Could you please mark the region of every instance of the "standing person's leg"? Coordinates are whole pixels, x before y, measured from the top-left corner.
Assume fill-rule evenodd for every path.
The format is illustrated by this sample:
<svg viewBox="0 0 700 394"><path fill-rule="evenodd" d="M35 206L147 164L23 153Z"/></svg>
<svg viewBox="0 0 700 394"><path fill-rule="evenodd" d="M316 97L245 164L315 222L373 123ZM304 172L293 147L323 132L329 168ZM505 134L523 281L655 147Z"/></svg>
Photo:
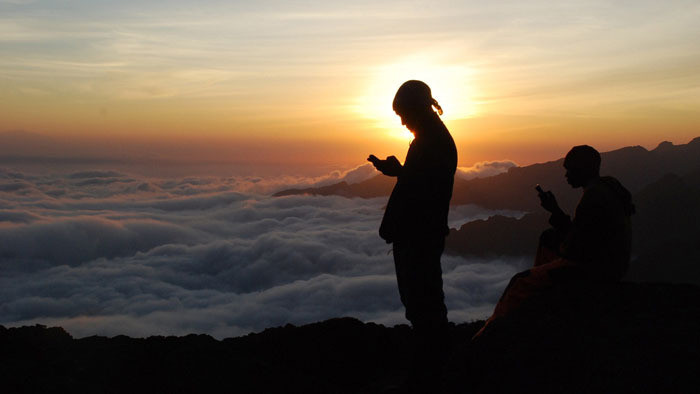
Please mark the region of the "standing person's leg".
<svg viewBox="0 0 700 394"><path fill-rule="evenodd" d="M414 355L412 377L419 386L418 391L430 391L439 385L438 379L448 350L448 330L447 311L444 301L444 293L442 287L442 273L440 263L440 257L444 248L444 238L437 239L394 243L394 257L400 296L406 310L406 317L411 322L413 329L413 351Z"/></svg>
<svg viewBox="0 0 700 394"><path fill-rule="evenodd" d="M444 237L425 241L398 241L394 243L393 248L394 259L400 298L406 309L406 317L412 324L416 328L440 329L447 324L447 310L445 306L440 258L444 248Z"/></svg>
<svg viewBox="0 0 700 394"><path fill-rule="evenodd" d="M407 320L411 321L412 314L413 296L410 284L412 279L409 279L416 275L413 272L413 264L412 259L413 253L411 247L410 242L400 241L393 241L393 255L398 288L400 299L405 309L405 315Z"/></svg>
<svg viewBox="0 0 700 394"><path fill-rule="evenodd" d="M447 327L447 309L444 302L444 297L441 264L441 256L444 249L444 238L440 237L422 242L418 251L419 260L413 284L415 291L418 295L415 310L414 325L424 326L428 332L437 331L441 331Z"/></svg>

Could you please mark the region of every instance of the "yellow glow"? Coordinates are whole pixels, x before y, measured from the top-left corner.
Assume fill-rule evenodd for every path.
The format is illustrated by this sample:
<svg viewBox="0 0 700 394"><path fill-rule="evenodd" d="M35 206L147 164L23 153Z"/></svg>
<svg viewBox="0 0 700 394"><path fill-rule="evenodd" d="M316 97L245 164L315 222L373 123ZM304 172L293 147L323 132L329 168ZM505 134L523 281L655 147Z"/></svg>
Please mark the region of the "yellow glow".
<svg viewBox="0 0 700 394"><path fill-rule="evenodd" d="M371 121L375 127L384 129L390 137L402 139L412 139L413 135L401 125L400 118L393 112L392 103L395 92L403 82L413 79L421 80L430 86L433 96L444 109L443 120L453 120L462 119L474 116L477 112L471 87L471 77L473 73L469 68L462 65L451 65L442 63L432 55L407 57L396 63L379 66L374 69L365 89L361 94L354 108L361 116Z"/></svg>

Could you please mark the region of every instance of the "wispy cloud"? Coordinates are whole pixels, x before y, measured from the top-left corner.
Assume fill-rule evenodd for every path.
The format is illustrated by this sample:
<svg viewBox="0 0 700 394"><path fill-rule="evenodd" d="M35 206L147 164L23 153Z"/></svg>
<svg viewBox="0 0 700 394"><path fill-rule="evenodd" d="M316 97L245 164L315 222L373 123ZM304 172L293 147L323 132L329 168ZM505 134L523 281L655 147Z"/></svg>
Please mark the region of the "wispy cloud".
<svg viewBox="0 0 700 394"><path fill-rule="evenodd" d="M302 2L147 1L97 2L73 1L0 2L0 78L3 100L8 103L8 114L0 120L1 129L44 129L59 134L71 130L85 135L100 130L159 135L171 130L210 135L227 133L241 139L253 135L272 139L285 132L313 136L332 134L336 145L345 147L358 140L376 138L376 117L369 113L375 108L387 108L382 120L393 119L389 103L398 83L392 78L442 79L453 92L444 103L448 117L528 116L534 123L505 125L507 130L518 128L532 144L544 142L552 131L538 126L547 116L561 116L558 126L563 138L575 135L578 118L592 114L611 117L613 122L627 120L624 114L635 112L654 117L659 124L673 111L691 112L697 120L699 9L697 1L639 1L632 4L604 1L500 1L487 4L475 1L440 2L427 8L403 1L374 2L306 1ZM670 131L660 130L654 138L681 139L692 125L690 121ZM468 130L470 138L485 142L493 136L491 128ZM119 115L106 119L101 108L114 108ZM634 124L628 123L624 134L631 135Z"/></svg>

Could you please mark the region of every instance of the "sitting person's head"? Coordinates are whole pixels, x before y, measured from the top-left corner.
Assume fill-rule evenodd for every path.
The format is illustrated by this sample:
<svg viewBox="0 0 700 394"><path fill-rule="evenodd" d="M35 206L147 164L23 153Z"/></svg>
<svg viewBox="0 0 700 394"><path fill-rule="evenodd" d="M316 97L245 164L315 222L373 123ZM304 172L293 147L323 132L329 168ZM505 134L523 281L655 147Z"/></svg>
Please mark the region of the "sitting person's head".
<svg viewBox="0 0 700 394"><path fill-rule="evenodd" d="M433 106L441 116L443 112L439 104L432 96L430 87L422 81L414 80L409 80L401 85L397 92L393 101L393 110L401 117L402 123L411 131L415 133L419 128L421 124L427 118L434 115Z"/></svg>
<svg viewBox="0 0 700 394"><path fill-rule="evenodd" d="M590 146L586 145L580 145L572 148L565 157L564 164L566 171L567 182L574 188L581 187L585 187L590 181L599 177L601 158L599 152Z"/></svg>

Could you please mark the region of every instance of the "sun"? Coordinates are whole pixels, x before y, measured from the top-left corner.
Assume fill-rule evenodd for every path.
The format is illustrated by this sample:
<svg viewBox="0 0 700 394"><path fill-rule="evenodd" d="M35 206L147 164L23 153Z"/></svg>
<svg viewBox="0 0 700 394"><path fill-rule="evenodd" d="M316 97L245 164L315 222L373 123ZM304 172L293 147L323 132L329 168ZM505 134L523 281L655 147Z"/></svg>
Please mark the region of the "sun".
<svg viewBox="0 0 700 394"><path fill-rule="evenodd" d="M451 120L467 118L476 115L476 106L471 88L472 71L468 66L433 63L429 60L430 56L414 56L395 63L374 67L365 89L359 96L355 109L362 117L371 121L375 127L383 129L393 138L406 139L412 139L414 135L401 125L400 119L394 112L391 105L396 91L403 82L413 79L421 80L430 86L433 96L444 109L443 120Z"/></svg>

